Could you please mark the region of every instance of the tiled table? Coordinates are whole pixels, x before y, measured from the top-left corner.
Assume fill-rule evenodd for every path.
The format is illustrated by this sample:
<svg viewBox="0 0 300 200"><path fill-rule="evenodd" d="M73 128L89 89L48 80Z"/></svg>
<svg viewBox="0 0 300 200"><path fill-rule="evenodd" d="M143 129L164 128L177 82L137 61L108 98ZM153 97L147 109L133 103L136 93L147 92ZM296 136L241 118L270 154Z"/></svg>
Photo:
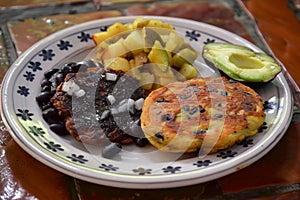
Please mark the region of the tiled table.
<svg viewBox="0 0 300 200"><path fill-rule="evenodd" d="M300 199L300 127L299 116L296 114L283 139L265 156L253 164L239 171L224 177L204 183L186 187L167 189L145 190L125 189L103 186L85 182L63 174L42 164L22 150L10 136L1 120L0 123L0 169L1 173L0 194L0 199L125 199L225 199ZM248 29L246 23L251 23L251 20L243 18L243 14L239 8L233 6L233 11L235 15L230 18L227 24L224 16L215 15L208 17L204 14L203 5L199 7L199 1L189 2L171 1L158 2L138 1L134 4L121 2L112 4L106 0L99 12L91 1L66 0L52 1L49 5L47 0L33 1L23 1L22 5L17 1L1 1L0 20L1 25L0 40L0 80L14 60L29 47L40 39L56 31L72 25L95 19L117 16L141 14L151 14L173 16L179 16L209 23L226 28L255 43L260 47L265 48L252 34L254 30ZM298 85L300 85L300 71L299 67L300 59L299 51L300 43L300 23L296 16L298 6L293 5L293 1L277 0L246 0L242 2L254 17L261 32L274 54L282 61ZM176 6L183 8L174 12ZM161 3L166 3L166 5L158 8ZM193 9L188 9L197 7L197 12ZM228 12L222 9L222 13Z"/></svg>

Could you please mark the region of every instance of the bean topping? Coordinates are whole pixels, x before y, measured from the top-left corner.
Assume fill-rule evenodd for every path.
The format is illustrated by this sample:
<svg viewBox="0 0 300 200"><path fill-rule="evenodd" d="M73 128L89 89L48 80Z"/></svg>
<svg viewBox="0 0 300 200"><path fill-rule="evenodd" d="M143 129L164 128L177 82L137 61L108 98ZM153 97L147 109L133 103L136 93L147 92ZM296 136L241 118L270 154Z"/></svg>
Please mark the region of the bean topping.
<svg viewBox="0 0 300 200"><path fill-rule="evenodd" d="M183 110L187 112L188 111L190 110L190 107L187 105L186 104L183 108Z"/></svg>
<svg viewBox="0 0 300 200"><path fill-rule="evenodd" d="M41 92L46 92L46 91L50 92L51 90L51 86L46 85L42 87Z"/></svg>
<svg viewBox="0 0 300 200"><path fill-rule="evenodd" d="M197 135L202 135L206 133L206 130L199 130L192 132Z"/></svg>
<svg viewBox="0 0 300 200"><path fill-rule="evenodd" d="M174 119L175 117L175 116L170 114L166 114L162 116L162 120L163 122L168 121L170 121Z"/></svg>
<svg viewBox="0 0 300 200"><path fill-rule="evenodd" d="M149 142L146 138L136 138L135 143L138 145L136 146L142 147L146 146Z"/></svg>
<svg viewBox="0 0 300 200"><path fill-rule="evenodd" d="M228 94L228 92L226 91L221 91L221 95L223 96L227 96Z"/></svg>
<svg viewBox="0 0 300 200"><path fill-rule="evenodd" d="M157 132L155 135L155 137L159 139L164 140L164 137L162 132Z"/></svg>
<svg viewBox="0 0 300 200"><path fill-rule="evenodd" d="M44 77L47 79L50 79L52 76L53 75L60 70L58 68L54 68L52 69L51 69L47 71L44 73Z"/></svg>
<svg viewBox="0 0 300 200"><path fill-rule="evenodd" d="M55 133L62 136L67 135L69 134L66 128L64 123L54 123L49 125L50 129L51 130Z"/></svg>
<svg viewBox="0 0 300 200"><path fill-rule="evenodd" d="M47 109L42 112L42 114L44 118L49 118L58 117L58 111L53 107L51 107Z"/></svg>
<svg viewBox="0 0 300 200"><path fill-rule="evenodd" d="M221 114L217 114L216 113L215 118L223 118L223 115Z"/></svg>
<svg viewBox="0 0 300 200"><path fill-rule="evenodd" d="M48 91L44 92L43 92L39 94L36 98L37 102L40 103L45 103L49 102L49 101L53 95L53 93Z"/></svg>
<svg viewBox="0 0 300 200"><path fill-rule="evenodd" d="M189 113L190 115L194 115L198 110L197 106L196 108L195 106Z"/></svg>
<svg viewBox="0 0 300 200"><path fill-rule="evenodd" d="M204 113L206 111L205 108L200 108L199 112L202 113Z"/></svg>
<svg viewBox="0 0 300 200"><path fill-rule="evenodd" d="M49 79L44 78L41 83L41 87L47 86L51 86L52 83L48 80Z"/></svg>
<svg viewBox="0 0 300 200"><path fill-rule="evenodd" d="M179 98L184 100L187 99L188 99L192 97L192 94L186 94L182 96Z"/></svg>
<svg viewBox="0 0 300 200"><path fill-rule="evenodd" d="M168 102L168 101L163 98L160 98L156 100L157 103Z"/></svg>

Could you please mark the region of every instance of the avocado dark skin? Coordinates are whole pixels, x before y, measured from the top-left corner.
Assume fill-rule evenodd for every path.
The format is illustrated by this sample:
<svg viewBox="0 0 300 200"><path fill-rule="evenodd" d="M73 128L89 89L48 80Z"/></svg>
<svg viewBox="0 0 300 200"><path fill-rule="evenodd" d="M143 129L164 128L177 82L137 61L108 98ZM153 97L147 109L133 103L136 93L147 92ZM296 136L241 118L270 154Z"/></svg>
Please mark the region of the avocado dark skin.
<svg viewBox="0 0 300 200"><path fill-rule="evenodd" d="M275 78L277 74L281 72L282 69L280 65L276 62L274 58L264 53L259 52L255 52L251 49L247 47L232 44L228 43L209 43L204 46L202 54L207 64L216 68L220 70L224 74L225 74L230 78L234 80L253 85L258 85L258 83L265 83L269 82Z"/></svg>

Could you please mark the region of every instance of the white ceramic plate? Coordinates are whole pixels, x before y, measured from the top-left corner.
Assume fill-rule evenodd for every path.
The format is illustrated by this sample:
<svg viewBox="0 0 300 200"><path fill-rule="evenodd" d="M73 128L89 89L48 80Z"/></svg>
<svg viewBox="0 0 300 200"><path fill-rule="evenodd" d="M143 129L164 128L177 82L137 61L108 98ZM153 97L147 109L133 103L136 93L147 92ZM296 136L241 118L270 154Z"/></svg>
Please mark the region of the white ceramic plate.
<svg viewBox="0 0 300 200"><path fill-rule="evenodd" d="M273 81L257 90L262 96L264 101L269 103L266 109L266 127L254 137L249 138L233 147L205 157L188 157L165 153L157 152L150 146L142 148L133 145L123 149L121 153L113 159L104 159L96 149L92 154L88 147L76 141L71 137L62 137L57 135L50 130L47 124L42 118L40 109L35 100L40 90L40 84L44 72L54 67L70 61L82 61L94 46L91 35L104 29L116 22L124 23L133 21L136 17L120 17L89 22L60 31L40 41L29 49L14 62L6 76L2 86L2 115L13 137L20 146L34 157L43 163L57 170L80 179L99 184L127 188L150 188L175 187L195 184L211 180L232 173L249 165L263 156L272 149L284 134L291 120L293 103L290 90L283 74L279 74ZM178 33L188 41L196 49L201 52L204 44L208 42L229 42L246 46L260 52L256 46L236 35L222 29L202 23L182 19L163 17L149 17L157 18L173 25ZM196 64L203 76L214 76L214 71L204 64L201 56L197 59ZM151 157L149 152L155 152Z"/></svg>

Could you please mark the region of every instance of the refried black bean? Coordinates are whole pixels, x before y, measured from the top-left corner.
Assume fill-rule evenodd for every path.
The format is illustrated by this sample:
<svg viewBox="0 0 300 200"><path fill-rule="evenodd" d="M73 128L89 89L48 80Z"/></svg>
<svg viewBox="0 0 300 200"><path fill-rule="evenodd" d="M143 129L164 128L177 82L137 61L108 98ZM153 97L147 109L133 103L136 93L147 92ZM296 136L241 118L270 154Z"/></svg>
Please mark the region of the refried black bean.
<svg viewBox="0 0 300 200"><path fill-rule="evenodd" d="M46 85L42 87L41 92L50 92L51 90L51 86Z"/></svg>
<svg viewBox="0 0 300 200"><path fill-rule="evenodd" d="M64 136L69 134L64 123L54 123L49 125L50 130L51 130L57 134L63 136Z"/></svg>
<svg viewBox="0 0 300 200"><path fill-rule="evenodd" d="M45 104L41 107L42 111L43 111L54 106L53 105L51 102L49 102Z"/></svg>
<svg viewBox="0 0 300 200"><path fill-rule="evenodd" d="M55 80L57 85L58 85L62 82L64 81L65 76L62 72L58 72L54 74L55 76Z"/></svg>
<svg viewBox="0 0 300 200"><path fill-rule="evenodd" d="M53 94L52 92L48 91L44 92L42 92L36 97L36 101L41 104L45 104L48 103L51 98L52 98Z"/></svg>
<svg viewBox="0 0 300 200"><path fill-rule="evenodd" d="M145 145L149 144L149 142L147 138L136 138L136 141L135 142L137 146L142 147L147 146Z"/></svg>
<svg viewBox="0 0 300 200"><path fill-rule="evenodd" d="M36 99L41 108L43 117L49 125L51 130L59 135L63 135L70 134L82 142L96 143L99 138L103 138L102 134L114 144L128 144L135 143L140 147L145 146L148 142L144 135L140 126L140 118L141 110L131 109L124 111L124 106L120 102L127 102L128 99L135 101L141 98L146 98L147 94L142 88L138 87L131 91L129 90L134 86L138 85L136 80L120 71L106 70L98 63L91 61L86 61L82 62L74 62L68 63L56 69L49 70L44 74L45 78L41 81L41 92ZM63 84L69 81L73 81L82 90L84 95L79 97L62 90ZM107 81L104 76L107 72L117 74L117 81ZM116 101L112 106L108 101L107 95L113 95ZM112 109L117 109L117 113L112 113ZM76 120L76 129L74 125L74 120ZM79 136L79 132L85 134ZM72 118L76 114L76 119ZM79 105L75 107L72 105ZM122 113L120 110L122 106ZM106 149L105 151L111 151Z"/></svg>
<svg viewBox="0 0 300 200"><path fill-rule="evenodd" d="M52 83L48 80L50 79L44 78L41 83L41 87L47 86L51 86Z"/></svg>
<svg viewBox="0 0 300 200"><path fill-rule="evenodd" d="M58 68L54 68L52 69L51 69L47 71L44 73L44 77L49 80L52 76L54 74L60 70Z"/></svg>

